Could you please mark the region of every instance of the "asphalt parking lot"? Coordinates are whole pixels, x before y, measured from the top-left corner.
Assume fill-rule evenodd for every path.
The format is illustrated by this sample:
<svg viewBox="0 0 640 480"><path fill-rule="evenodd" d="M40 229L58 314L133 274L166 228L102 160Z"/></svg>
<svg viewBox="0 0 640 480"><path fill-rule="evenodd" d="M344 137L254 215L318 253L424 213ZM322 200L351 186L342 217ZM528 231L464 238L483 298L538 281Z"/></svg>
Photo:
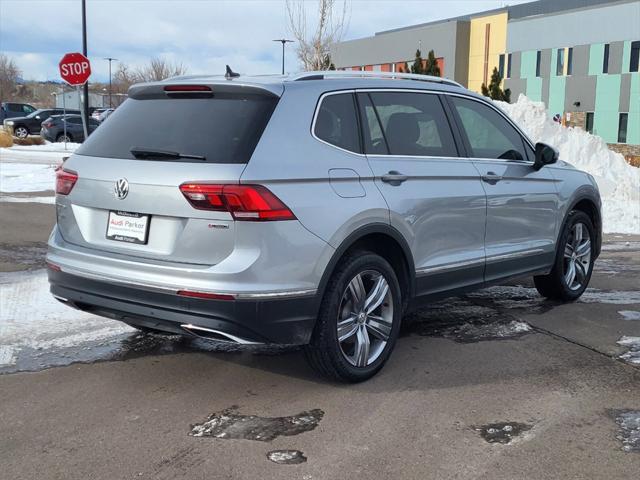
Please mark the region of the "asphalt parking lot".
<svg viewBox="0 0 640 480"><path fill-rule="evenodd" d="M542 300L526 280L439 302L412 315L389 363L376 378L359 385L335 385L322 380L307 366L299 349L225 347L187 339L126 333L99 348L95 356L83 349L53 351L35 361L20 356L17 371L0 374L0 477L9 479L252 478L336 479L341 478L631 479L640 472L640 350L640 346L628 340L640 335L640 236L608 236L588 291L579 303L559 305ZM7 279L16 271L39 272L53 215L53 205L13 202L0 208L0 272Z"/></svg>

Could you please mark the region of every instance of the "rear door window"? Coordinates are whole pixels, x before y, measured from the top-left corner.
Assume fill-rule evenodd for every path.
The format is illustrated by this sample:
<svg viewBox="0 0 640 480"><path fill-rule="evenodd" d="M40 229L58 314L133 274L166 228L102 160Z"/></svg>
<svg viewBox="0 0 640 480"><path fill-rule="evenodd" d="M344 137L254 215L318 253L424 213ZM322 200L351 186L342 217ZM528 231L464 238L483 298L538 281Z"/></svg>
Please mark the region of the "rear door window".
<svg viewBox="0 0 640 480"><path fill-rule="evenodd" d="M131 150L163 151L198 157L198 159L180 158L180 162L201 162L201 156L207 163L247 163L251 156L269 120L278 100L276 96L247 93L216 92L211 98L170 98L161 94L143 98L129 98L111 115L109 121L96 130L76 152L81 155L115 158L136 159Z"/></svg>
<svg viewBox="0 0 640 480"><path fill-rule="evenodd" d="M370 101L363 104L365 128L370 128L364 135L365 139L369 138L370 142L365 151L377 154L383 150L381 146L382 141L385 141L390 155L412 156L457 157L458 155L452 132L441 103L437 95L426 93L400 92L369 92Z"/></svg>
<svg viewBox="0 0 640 480"><path fill-rule="evenodd" d="M450 100L459 119L470 150L470 156L476 158L482 158L512 160L526 160L527 156L522 137L517 131L505 118L492 108L477 101L454 96L450 96Z"/></svg>
<svg viewBox="0 0 640 480"><path fill-rule="evenodd" d="M359 133L353 93L328 94L323 98L314 123L314 133L316 137L330 144L352 152L360 153Z"/></svg>

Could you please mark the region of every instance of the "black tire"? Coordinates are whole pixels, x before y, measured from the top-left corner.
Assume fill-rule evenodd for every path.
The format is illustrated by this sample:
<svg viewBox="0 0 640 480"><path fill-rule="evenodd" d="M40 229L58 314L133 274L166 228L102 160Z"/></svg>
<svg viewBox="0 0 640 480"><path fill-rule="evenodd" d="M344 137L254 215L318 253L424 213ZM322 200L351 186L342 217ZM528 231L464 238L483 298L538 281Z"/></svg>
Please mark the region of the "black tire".
<svg viewBox="0 0 640 480"><path fill-rule="evenodd" d="M30 132L29 131L29 130L26 126L19 124L18 125L14 125L13 130L14 134L17 138L24 139L28 137ZM26 134L24 133L22 132L26 132Z"/></svg>
<svg viewBox="0 0 640 480"><path fill-rule="evenodd" d="M574 210L569 213L559 238L554 265L549 275L534 276L534 283L536 288L541 295L550 299L562 301L574 301L580 297L587 287L592 274L595 257L595 242L596 238L593 225L589 216L582 211ZM579 287L570 288L565 277L565 268L568 260L565 256L565 248L569 242L575 225L581 223L587 230L590 242L588 267L582 267L579 272L584 272L584 276Z"/></svg>
<svg viewBox="0 0 640 480"><path fill-rule="evenodd" d="M382 368L392 352L399 332L402 315L401 289L394 270L385 259L371 252L365 251L354 251L344 257L331 277L326 288L311 342L304 348L305 356L312 367L322 375L331 380L342 382L360 382L371 378ZM374 274L382 276L389 287L387 291L391 297L386 297L372 313L385 310L387 319L391 319L391 329L385 344L381 343L381 339L370 333L366 323L370 321L368 317L363 320L364 324L363 328L373 345L377 344L378 356L365 366L356 366L349 362L338 340L338 324L339 310L345 306L343 302L350 282L360 274L364 276ZM356 321L353 328L358 328Z"/></svg>
<svg viewBox="0 0 640 480"><path fill-rule="evenodd" d="M56 138L56 142L63 142L64 140L64 134L59 134ZM73 142L73 140L72 136L68 133L67 134L67 142Z"/></svg>

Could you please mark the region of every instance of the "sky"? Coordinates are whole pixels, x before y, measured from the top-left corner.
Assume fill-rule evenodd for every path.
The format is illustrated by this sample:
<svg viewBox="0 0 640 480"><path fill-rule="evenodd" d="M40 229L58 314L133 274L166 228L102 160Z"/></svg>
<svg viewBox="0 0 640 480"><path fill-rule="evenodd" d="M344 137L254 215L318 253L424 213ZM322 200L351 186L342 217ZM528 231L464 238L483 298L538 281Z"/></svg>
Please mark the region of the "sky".
<svg viewBox="0 0 640 480"><path fill-rule="evenodd" d="M281 66L281 45L271 41L278 38L292 38L288 25L284 0L87 0L88 55L92 64L92 81L108 81L108 63L103 57L113 57L131 67L146 64L151 57L161 57L184 64L190 73L222 74L227 63L236 71L248 74L279 73ZM27 80L59 80L58 63L65 52L82 51L80 0L0 0L0 51L12 57ZM526 0L503 1L499 0L353 0L348 2L348 25L343 40L371 36L376 32L500 7L509 4L522 3ZM288 44L285 71L294 72L301 69L294 52L295 44ZM314 0L306 0L311 23Z"/></svg>

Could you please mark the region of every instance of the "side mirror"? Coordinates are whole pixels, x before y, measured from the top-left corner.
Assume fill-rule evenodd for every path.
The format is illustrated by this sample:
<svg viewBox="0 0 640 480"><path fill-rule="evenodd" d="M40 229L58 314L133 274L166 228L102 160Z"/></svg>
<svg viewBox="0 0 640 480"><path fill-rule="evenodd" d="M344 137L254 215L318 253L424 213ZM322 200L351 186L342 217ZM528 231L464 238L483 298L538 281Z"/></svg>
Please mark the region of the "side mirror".
<svg viewBox="0 0 640 480"><path fill-rule="evenodd" d="M535 170L539 170L545 165L556 163L558 159L559 155L557 150L550 146L544 143L539 142L535 146L535 159L533 167Z"/></svg>

